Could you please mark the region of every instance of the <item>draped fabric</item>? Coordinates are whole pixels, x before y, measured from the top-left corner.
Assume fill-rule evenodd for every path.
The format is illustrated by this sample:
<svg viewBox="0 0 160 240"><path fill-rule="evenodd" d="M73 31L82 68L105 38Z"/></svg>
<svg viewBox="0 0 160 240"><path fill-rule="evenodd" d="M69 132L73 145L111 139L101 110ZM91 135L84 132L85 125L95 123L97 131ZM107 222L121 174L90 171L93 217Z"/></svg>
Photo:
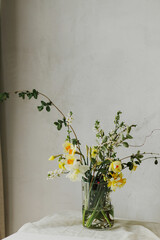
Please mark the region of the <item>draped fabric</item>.
<svg viewBox="0 0 160 240"><path fill-rule="evenodd" d="M1 144L0 146L0 239L4 238L5 234L5 230L4 215L4 203L3 188L3 177L2 164L1 149Z"/></svg>
<svg viewBox="0 0 160 240"><path fill-rule="evenodd" d="M18 232L3 240L6 240L49 240L116 240L160 240L160 223L154 223L138 221L132 221L117 219L115 219L115 223L112 229L107 231L88 230L82 226L81 212L71 211L66 211L62 213L56 213L53 215L48 216L36 222L32 223L30 222L21 227Z"/></svg>

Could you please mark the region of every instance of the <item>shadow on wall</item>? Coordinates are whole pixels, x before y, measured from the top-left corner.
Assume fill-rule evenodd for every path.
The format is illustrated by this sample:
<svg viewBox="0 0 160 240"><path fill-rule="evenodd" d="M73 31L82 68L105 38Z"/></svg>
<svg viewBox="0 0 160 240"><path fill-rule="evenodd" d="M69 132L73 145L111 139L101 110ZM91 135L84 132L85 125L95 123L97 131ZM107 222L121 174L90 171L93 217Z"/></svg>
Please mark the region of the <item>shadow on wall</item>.
<svg viewBox="0 0 160 240"><path fill-rule="evenodd" d="M17 40L16 36L17 28L17 2L15 1L10 2L9 0L1 0L0 3L1 10L0 23L0 81L0 92L11 90L9 89L5 89L5 81L10 82L10 88L14 83L14 78L16 78L15 71L17 67L17 62L14 53L14 59L12 49L16 49ZM9 175L8 170L7 142L6 125L6 105L2 104L0 107L0 132L2 152L2 156L3 162L2 161L3 174L4 204L4 208L2 208L3 203L2 196L2 190L0 185L0 231L1 237L4 238L4 236L9 234L9 232L11 221L9 218L9 211L11 212L12 205L9 205L9 200L12 196L10 194L8 190L9 188L8 179ZM7 67L9 71L4 71ZM0 178L1 178L1 168L0 170ZM2 183L2 179L0 179L1 184ZM13 87L16 88L16 86ZM1 161L1 155L0 160Z"/></svg>

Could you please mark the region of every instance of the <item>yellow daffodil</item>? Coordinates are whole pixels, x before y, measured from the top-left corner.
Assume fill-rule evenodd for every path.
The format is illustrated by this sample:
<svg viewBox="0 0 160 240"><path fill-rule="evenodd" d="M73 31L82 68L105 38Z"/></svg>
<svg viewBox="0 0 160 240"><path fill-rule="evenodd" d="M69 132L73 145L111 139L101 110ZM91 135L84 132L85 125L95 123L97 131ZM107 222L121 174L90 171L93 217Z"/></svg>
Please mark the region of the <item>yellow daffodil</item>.
<svg viewBox="0 0 160 240"><path fill-rule="evenodd" d="M73 146L74 145L69 142L67 141L63 144L64 152L70 154L70 155L74 155L76 150L77 149Z"/></svg>
<svg viewBox="0 0 160 240"><path fill-rule="evenodd" d="M98 151L95 147L92 147L91 153L91 157L94 158L96 158Z"/></svg>
<svg viewBox="0 0 160 240"><path fill-rule="evenodd" d="M48 159L51 161L55 159L55 158L56 157L52 156Z"/></svg>
<svg viewBox="0 0 160 240"><path fill-rule="evenodd" d="M110 187L112 191L115 191L117 187L116 180L115 182L114 178L111 178L108 183L108 187Z"/></svg>
<svg viewBox="0 0 160 240"><path fill-rule="evenodd" d="M73 165L71 166L70 171L66 176L68 178L72 181L79 181L83 178L81 177L85 175L84 174L89 168L89 166L85 165L81 165L79 162L75 161Z"/></svg>
<svg viewBox="0 0 160 240"><path fill-rule="evenodd" d="M123 187L126 182L126 181L125 177L124 179L122 173L118 174L119 173L114 173L113 175L112 173L112 178L110 179L108 183L108 187L112 188L111 189L111 190L115 191L118 186L119 188Z"/></svg>
<svg viewBox="0 0 160 240"><path fill-rule="evenodd" d="M122 170L122 166L120 161L114 161L110 164L109 169L109 171L114 171L112 172L117 173L121 171Z"/></svg>

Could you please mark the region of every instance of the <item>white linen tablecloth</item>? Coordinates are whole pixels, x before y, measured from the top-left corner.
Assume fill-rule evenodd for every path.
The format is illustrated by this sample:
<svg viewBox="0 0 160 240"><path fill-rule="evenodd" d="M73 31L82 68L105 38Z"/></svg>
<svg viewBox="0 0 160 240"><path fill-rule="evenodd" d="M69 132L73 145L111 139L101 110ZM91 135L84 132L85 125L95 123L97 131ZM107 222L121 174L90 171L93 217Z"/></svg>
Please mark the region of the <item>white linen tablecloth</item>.
<svg viewBox="0 0 160 240"><path fill-rule="evenodd" d="M114 227L110 230L96 230L88 229L83 227L81 221L81 212L64 212L62 213L57 213L52 216L48 216L44 218L39 221L32 223L28 223L21 227L18 232L4 239L7 240L83 240L94 240L92 239L101 240L144 240L160 240L160 223L154 223L134 221L121 220L119 219L115 220Z"/></svg>

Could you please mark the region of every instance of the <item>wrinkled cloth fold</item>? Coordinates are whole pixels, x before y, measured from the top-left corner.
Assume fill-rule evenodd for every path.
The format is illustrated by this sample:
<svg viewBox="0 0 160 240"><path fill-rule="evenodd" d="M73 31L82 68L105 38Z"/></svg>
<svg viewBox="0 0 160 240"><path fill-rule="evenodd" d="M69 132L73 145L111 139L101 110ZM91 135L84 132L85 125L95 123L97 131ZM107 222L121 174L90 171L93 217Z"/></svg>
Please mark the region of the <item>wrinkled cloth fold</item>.
<svg viewBox="0 0 160 240"><path fill-rule="evenodd" d="M28 223L21 227L18 232L4 239L7 240L83 240L89 240L93 239L100 240L116 240L114 239L123 240L160 240L160 223L154 223L135 221L129 221L125 220L117 219L115 221L114 227L110 230L96 230L88 229L83 227L81 221L81 214L78 212L65 212L61 213L57 213L52 216L48 216L44 218L39 221L32 223Z"/></svg>

